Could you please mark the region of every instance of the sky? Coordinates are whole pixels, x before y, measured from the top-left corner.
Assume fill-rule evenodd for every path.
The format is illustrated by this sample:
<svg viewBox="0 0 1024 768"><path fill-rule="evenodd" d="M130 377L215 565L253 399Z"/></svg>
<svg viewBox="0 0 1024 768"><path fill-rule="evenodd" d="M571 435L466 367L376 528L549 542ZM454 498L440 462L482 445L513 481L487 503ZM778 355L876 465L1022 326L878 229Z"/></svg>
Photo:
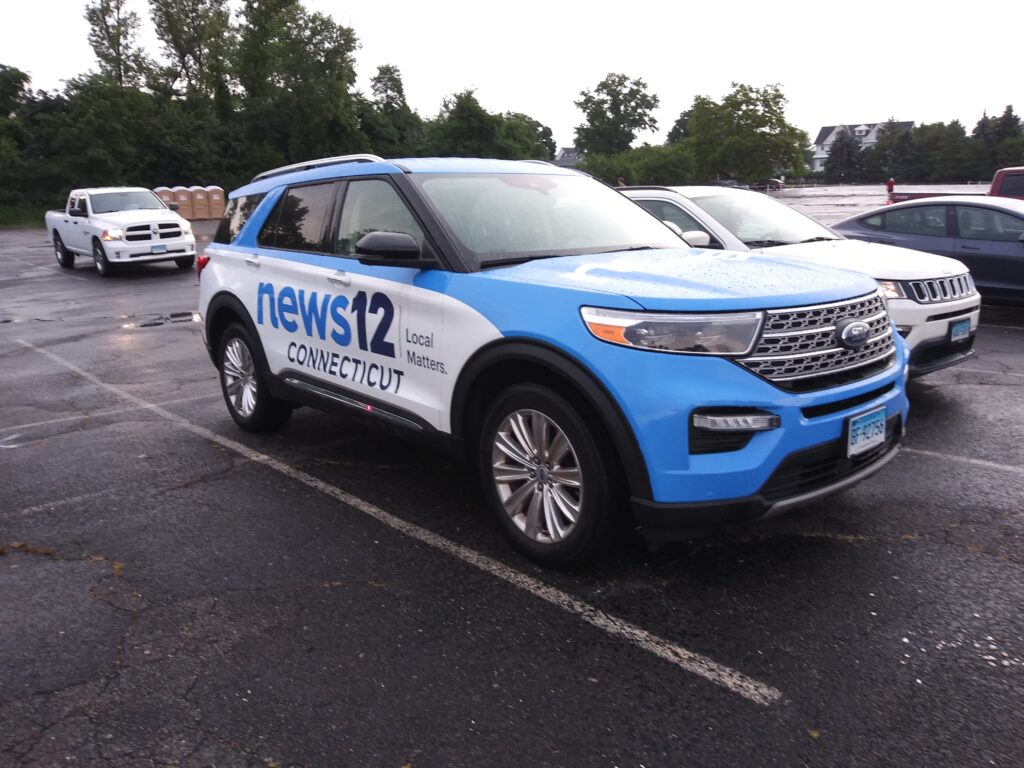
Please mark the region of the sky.
<svg viewBox="0 0 1024 768"><path fill-rule="evenodd" d="M998 116L1009 103L1024 115L1024 81L1017 43L1000 38L1000 29L1014 35L1024 26L1024 3L1019 0L980 0L957 7L923 0L890 0L886 3L722 0L707 2L649 0L639 6L567 0L518 0L505 6L486 1L434 0L430 2L304 0L307 8L333 16L337 22L353 28L361 44L356 56L357 86L366 93L379 64L395 64L401 72L409 105L425 118L435 116L444 97L470 88L490 112L524 112L551 128L558 146L570 146L583 115L572 103L613 71L641 79L660 100L657 131L640 134L636 143L661 143L677 118L699 94L720 100L736 81L758 87L777 83L788 100L787 119L814 139L820 127L842 123L879 122L891 118L918 123L962 121L969 133L984 111ZM83 0L3 0L0 9L0 62L29 73L33 88L59 89L64 81L97 66L88 42ZM161 55L144 0L128 0L144 20L143 43L152 57Z"/></svg>

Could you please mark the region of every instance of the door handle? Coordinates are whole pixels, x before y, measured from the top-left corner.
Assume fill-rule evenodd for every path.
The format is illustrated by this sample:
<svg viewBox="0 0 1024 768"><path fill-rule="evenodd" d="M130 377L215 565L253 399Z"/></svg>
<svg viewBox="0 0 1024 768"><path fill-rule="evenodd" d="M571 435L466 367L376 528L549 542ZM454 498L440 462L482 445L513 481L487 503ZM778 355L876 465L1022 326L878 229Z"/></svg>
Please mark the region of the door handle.
<svg viewBox="0 0 1024 768"><path fill-rule="evenodd" d="M351 283L351 278L345 271L340 270L336 271L327 278L329 282L344 286L349 286Z"/></svg>
<svg viewBox="0 0 1024 768"><path fill-rule="evenodd" d="M249 256L245 257L245 261L246 265L255 268L260 268L260 259L258 255L256 256Z"/></svg>

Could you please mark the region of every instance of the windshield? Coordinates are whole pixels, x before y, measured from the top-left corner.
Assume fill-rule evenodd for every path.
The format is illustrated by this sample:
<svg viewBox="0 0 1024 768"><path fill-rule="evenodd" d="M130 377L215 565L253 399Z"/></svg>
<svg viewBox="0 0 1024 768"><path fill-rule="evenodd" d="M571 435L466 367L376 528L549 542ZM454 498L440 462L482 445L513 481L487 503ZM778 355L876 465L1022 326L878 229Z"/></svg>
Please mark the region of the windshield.
<svg viewBox="0 0 1024 768"><path fill-rule="evenodd" d="M839 239L837 234L789 206L763 194L753 191L687 196L742 241L749 247L766 247L774 245L787 245L817 239Z"/></svg>
<svg viewBox="0 0 1024 768"><path fill-rule="evenodd" d="M436 213L476 266L523 261L551 256L572 255L643 248L677 248L686 246L672 231L641 207L610 188L588 177L538 174L412 174L412 178Z"/></svg>
<svg viewBox="0 0 1024 768"><path fill-rule="evenodd" d="M118 211L159 209L166 208L163 203L154 193L147 191L125 191L121 192L115 192L92 194L90 200L94 214L108 213Z"/></svg>

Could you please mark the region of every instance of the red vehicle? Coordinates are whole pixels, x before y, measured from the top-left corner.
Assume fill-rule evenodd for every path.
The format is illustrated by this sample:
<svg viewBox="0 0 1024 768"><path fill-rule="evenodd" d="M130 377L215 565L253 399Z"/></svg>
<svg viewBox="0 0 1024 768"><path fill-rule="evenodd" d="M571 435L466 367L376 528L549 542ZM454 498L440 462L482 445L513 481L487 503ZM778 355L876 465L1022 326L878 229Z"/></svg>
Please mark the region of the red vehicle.
<svg viewBox="0 0 1024 768"><path fill-rule="evenodd" d="M1024 199L1024 166L999 169L994 176L988 192L975 194ZM958 195L965 194L961 192L918 191L910 192L896 192L889 190L888 197L888 203L893 203L922 198L957 194Z"/></svg>

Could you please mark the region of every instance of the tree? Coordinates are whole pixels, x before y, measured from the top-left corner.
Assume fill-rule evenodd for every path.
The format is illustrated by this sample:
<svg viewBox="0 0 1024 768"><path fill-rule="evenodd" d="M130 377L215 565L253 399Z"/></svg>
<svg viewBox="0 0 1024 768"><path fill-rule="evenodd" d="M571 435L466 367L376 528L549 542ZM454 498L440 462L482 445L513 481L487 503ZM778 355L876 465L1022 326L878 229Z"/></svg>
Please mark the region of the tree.
<svg viewBox="0 0 1024 768"><path fill-rule="evenodd" d="M502 116L501 137L502 152L497 156L513 159L538 159L550 161L554 158L557 148L551 129L533 118L521 113L507 112Z"/></svg>
<svg viewBox="0 0 1024 768"><path fill-rule="evenodd" d="M875 146L864 151L863 174L862 178L866 181L881 181L890 178L908 180L912 158L912 143L910 130L902 126L892 118L878 128Z"/></svg>
<svg viewBox="0 0 1024 768"><path fill-rule="evenodd" d="M1000 117L996 119L993 128L994 140L997 145L1010 139L1013 139L1022 135L1021 119L1014 114L1012 105L1007 105Z"/></svg>
<svg viewBox="0 0 1024 768"><path fill-rule="evenodd" d="M92 0L86 7L84 15L90 26L88 39L99 63L101 73L109 77L120 87L139 86L152 66L137 43L137 39L140 21L137 13L125 10L126 0Z"/></svg>
<svg viewBox="0 0 1024 768"><path fill-rule="evenodd" d="M386 157L401 157L422 155L426 149L426 134L423 120L407 105L401 74L395 65L381 65L371 80L372 101L361 99L359 112L361 128L366 135L372 150Z"/></svg>
<svg viewBox="0 0 1024 768"><path fill-rule="evenodd" d="M184 81L187 90L213 95L226 77L226 46L229 38L230 14L226 0L150 0L151 13L157 35L163 43L164 52L173 63L177 77Z"/></svg>
<svg viewBox="0 0 1024 768"><path fill-rule="evenodd" d="M824 168L826 180L833 182L843 182L848 183L857 182L862 179L864 158L862 148L859 140L851 134L847 128L843 127L838 133L832 144Z"/></svg>
<svg viewBox="0 0 1024 768"><path fill-rule="evenodd" d="M804 167L803 150L809 143L808 134L786 122L784 111L786 100L778 85L770 85L760 88L734 82L731 92L719 103L706 96L697 96L686 116L687 141L693 142L694 171L698 179L715 179L723 176L751 182L762 180L780 174L801 175Z"/></svg>
<svg viewBox="0 0 1024 768"><path fill-rule="evenodd" d="M688 137L690 134L688 125L690 116L690 109L682 112L673 125L668 134L666 140L666 144L674 144L679 142Z"/></svg>
<svg viewBox="0 0 1024 768"><path fill-rule="evenodd" d="M657 129L657 123L651 112L659 106L658 96L648 93L646 84L640 79L630 79L624 74L609 73L597 86L593 92L582 90L580 100L573 102L583 112L587 121L575 128L575 146L584 153L615 154L627 150L635 139L638 131Z"/></svg>

